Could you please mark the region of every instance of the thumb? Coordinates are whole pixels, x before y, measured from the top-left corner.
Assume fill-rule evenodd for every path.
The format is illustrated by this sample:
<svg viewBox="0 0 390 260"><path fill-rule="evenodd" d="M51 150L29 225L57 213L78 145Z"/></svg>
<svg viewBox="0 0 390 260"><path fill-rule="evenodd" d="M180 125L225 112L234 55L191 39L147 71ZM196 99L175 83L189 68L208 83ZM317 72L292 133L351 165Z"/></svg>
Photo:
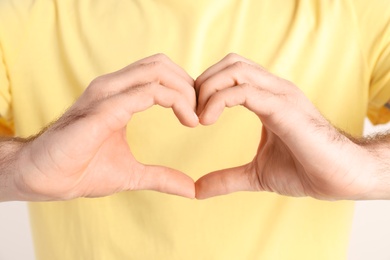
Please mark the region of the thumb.
<svg viewBox="0 0 390 260"><path fill-rule="evenodd" d="M161 192L170 194L177 195L189 198L195 198L195 190L194 181L190 177L183 173L177 170L166 167L161 166L145 165L144 169L137 185L133 190L153 190Z"/></svg>
<svg viewBox="0 0 390 260"><path fill-rule="evenodd" d="M254 184L258 182L254 177L253 171L251 169L251 164L247 164L240 166L221 170L210 173L204 176L197 180L195 184L196 196L197 199L204 199L216 196L223 195L239 191L253 191L258 190Z"/></svg>

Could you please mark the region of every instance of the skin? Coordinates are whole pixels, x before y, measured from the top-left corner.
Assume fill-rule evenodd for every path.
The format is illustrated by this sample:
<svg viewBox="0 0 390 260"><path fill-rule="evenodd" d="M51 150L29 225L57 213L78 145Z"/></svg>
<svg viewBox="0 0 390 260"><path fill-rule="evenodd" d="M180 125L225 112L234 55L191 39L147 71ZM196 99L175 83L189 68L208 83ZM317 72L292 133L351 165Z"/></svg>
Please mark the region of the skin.
<svg viewBox="0 0 390 260"><path fill-rule="evenodd" d="M190 177L176 170L158 166L143 165L135 160L126 141L126 126L133 114L145 110L155 104L172 109L182 124L189 127L195 127L198 123L198 118L194 112L196 103L193 79L183 70L164 55L155 55L134 63L116 72L95 79L72 107L57 121L31 140L16 139L2 141L9 149L1 151L3 158L12 153L1 165L6 165L0 176L1 183L0 196L1 200L65 200L81 197L100 197L127 190L154 190L191 198L195 197L194 182Z"/></svg>
<svg viewBox="0 0 390 260"><path fill-rule="evenodd" d="M388 166L386 159L388 138L384 136L379 140L356 140L339 131L332 126L294 84L271 74L255 63L235 54L230 54L207 70L194 81L186 72L164 55L158 54L138 61L116 72L96 78L72 107L58 120L31 139L5 138L0 142L0 164L2 168L0 175L0 200L27 200L31 201L66 200L81 197L99 197L130 190L152 190L192 198L202 199L239 191L268 191L290 196L309 196L320 199L332 200L341 199L390 199ZM171 108L181 123L186 126L209 125L217 121L225 107L240 105L244 106L257 115L263 124L262 136L257 153L252 161L244 165L207 174L195 182L190 177L176 170L160 166L144 165L136 161L126 141L126 126L134 113L143 111L154 105Z"/></svg>
<svg viewBox="0 0 390 260"><path fill-rule="evenodd" d="M382 138L381 142L370 140L356 140L337 130L324 118L314 106L294 84L271 74L263 68L249 60L234 54L230 54L218 63L206 70L196 81L196 87L198 95L198 110L201 125L210 125L217 121L224 108L239 105L245 106L259 117L263 125L262 136L257 153L250 163L238 167L212 172L199 179L196 183L196 198L203 199L238 191L267 191L295 197L309 196L319 199L331 200L342 199L389 199L389 174L381 174L385 168L388 173L389 166L385 159L388 152L385 147L386 138Z"/></svg>

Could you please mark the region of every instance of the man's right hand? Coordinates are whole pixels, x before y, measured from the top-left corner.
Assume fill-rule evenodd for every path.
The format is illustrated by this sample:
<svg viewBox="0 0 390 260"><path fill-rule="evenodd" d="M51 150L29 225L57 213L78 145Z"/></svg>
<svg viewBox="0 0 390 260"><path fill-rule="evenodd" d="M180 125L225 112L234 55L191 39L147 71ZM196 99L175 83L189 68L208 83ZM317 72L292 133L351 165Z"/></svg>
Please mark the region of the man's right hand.
<svg viewBox="0 0 390 260"><path fill-rule="evenodd" d="M173 110L178 119L184 126L195 127L198 123L198 118L195 113L196 103L194 81L186 72L163 55L159 54L138 61L116 72L99 77L92 82L83 94L69 110L57 121L36 137L26 141L21 140L5 141L3 148L11 149L4 152L7 163L1 174L0 200L27 200L31 201L54 200L65 200L80 197L93 197L104 196L127 190L153 190L193 198L195 194L194 182L190 177L176 170L160 166L143 165L133 157L126 139L126 126L134 113L145 110L156 104Z"/></svg>

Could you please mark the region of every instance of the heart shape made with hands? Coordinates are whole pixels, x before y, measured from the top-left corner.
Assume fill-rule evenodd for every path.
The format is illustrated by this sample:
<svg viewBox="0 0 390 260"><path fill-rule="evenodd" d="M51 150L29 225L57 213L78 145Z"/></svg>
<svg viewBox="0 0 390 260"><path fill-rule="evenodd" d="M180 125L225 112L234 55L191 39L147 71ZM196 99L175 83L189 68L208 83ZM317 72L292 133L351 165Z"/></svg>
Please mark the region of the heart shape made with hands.
<svg viewBox="0 0 390 260"><path fill-rule="evenodd" d="M162 55L143 59L116 72L102 76L92 81L83 94L65 114L45 131L24 146L27 150L20 159L24 165L33 165L27 174L23 174L23 185L40 200L47 199L68 199L80 197L100 197L127 190L152 190L199 199L241 191L269 191L292 196L310 196L322 198L350 198L366 179L353 187L348 184L355 183L356 177L349 168L352 160L357 166L362 164L355 157L351 158L351 150L356 151L355 145L328 123L298 87L289 82L271 74L258 65L237 55L229 55L202 73L195 81L181 68ZM146 110L154 105L170 108L184 126L213 125L218 121L226 107L243 106L251 113L240 113L228 122L245 129L237 130L241 135L245 135L252 144L252 149L257 151L247 164L206 174L195 181L180 171L165 167L163 163L144 164L136 159L131 151L137 136L146 136L135 134L130 146L126 138L127 125L134 122L133 115ZM237 146L237 153L249 152L246 145ZM332 175L321 166L332 164ZM255 120L246 120L242 114L256 116ZM234 128L228 124L217 128L225 130ZM199 135L210 144L212 140L206 135ZM262 125L262 129L251 126L254 121ZM233 134L225 143L237 141ZM204 151L198 146L197 155L205 155ZM158 150L159 154L148 158L159 158L165 156ZM335 178L336 174L343 176L343 182ZM190 140L200 143L198 137L194 136ZM220 148L214 154L222 150L228 151L230 147ZM363 151L359 158L368 157ZM261 140L257 145L253 136ZM329 136L337 136L330 143ZM343 161L339 160L342 149ZM240 165L243 161L231 162ZM249 135L247 131L258 131ZM152 130L156 125L149 125ZM218 142L215 147L224 142Z"/></svg>
<svg viewBox="0 0 390 260"><path fill-rule="evenodd" d="M206 189L202 183L209 182L206 177L208 173L218 169L222 169L237 166L250 162L253 158L256 152L259 142L261 131L261 123L257 116L253 113L242 107L236 107L225 110L214 124L205 126L199 125L193 128L189 128L181 125L171 111L158 107L154 107L150 109L135 115L129 127L128 139L131 140L131 148L138 161L151 165L162 165L171 167L185 173L189 173L195 180L200 179L196 182L197 198L201 198L202 194ZM215 188L219 185L215 184ZM146 145L148 149L144 148Z"/></svg>
<svg viewBox="0 0 390 260"><path fill-rule="evenodd" d="M195 81L180 67L163 57L165 61L163 69L169 67L174 73L169 77L165 74L161 75L159 81L167 95L154 96L155 103L165 107L172 107L176 116L183 125L194 127L199 123L206 126L215 124L226 107L243 106L252 112L251 115L257 115L257 121L258 125L262 116L270 113L270 108L274 103L275 92L281 89L274 86L283 85L281 80L267 72L260 66L251 61L234 54L230 54L220 61L203 72ZM250 169L251 176L248 175L248 169L253 167L250 162L244 165L219 171L204 175L195 182L196 198L203 198L230 193L236 191L252 190L256 189L251 178L257 178ZM258 127L247 126L243 133L249 129L257 129L258 133L252 134L258 140L261 132ZM177 192L170 188L170 193L182 195L191 197L190 193ZM247 125L243 122L233 122L237 125ZM252 147L258 144L252 139ZM155 66L155 60L148 63ZM182 185L190 186L188 181ZM179 93L178 98L172 98ZM191 110L196 110L196 116ZM156 159L162 155L156 155ZM235 165L244 163L241 161ZM262 90L259 86L264 85ZM228 142L234 141L231 138Z"/></svg>
<svg viewBox="0 0 390 260"><path fill-rule="evenodd" d="M220 181L225 171L198 176L199 172L208 172L215 170L208 167L223 168L240 165L251 161L256 150L260 134L260 120L254 113L248 110L244 113L238 108L232 109L234 115L223 116L219 119L225 107L242 106L254 89L246 89L247 83L251 79L245 78L249 68L257 72L260 67L256 64L235 54L230 54L220 61L203 72L195 81L181 68L164 57L162 57L164 65L162 69L171 68L158 78L167 94L154 97L155 103L164 107L172 107L176 116L184 126L195 127L199 123L205 126L209 126L210 132L203 127L192 132L187 128L184 132L175 135L186 138L167 137L172 130L164 126L172 126L173 122L167 122L164 116L164 122L158 122L159 117L153 117L140 123L133 122L137 116L132 118L131 123L136 123L137 127L142 126L138 133L130 134L129 139L133 141L131 147L135 154L145 154L149 158L159 158L159 161L149 163L146 158L137 158L140 162L144 162L148 165L168 165L181 170L180 180L183 186L189 187L189 180L183 180L184 173L192 173L189 175L200 177L195 183L196 198L205 198L216 194L210 194L211 190L219 190L218 193L228 193L234 190L222 190L231 187L223 187ZM197 164L190 161L183 161L184 157L179 160L175 158L169 161L169 151L156 151L154 156L151 151L136 152L133 148L159 146L162 140L169 142L161 145L176 151L171 154L180 154L179 147L183 150L198 151L194 154L203 158L203 163ZM172 172L172 185L167 192L191 197L190 193L174 188L179 186L177 175ZM148 138L164 133L164 139L154 140L147 146L145 141L138 138L153 130L157 129L158 133L147 134ZM242 174L242 170L246 167L242 166L236 169L238 178ZM152 65L151 70L157 63L152 60L147 60L148 64ZM147 117L148 111L143 111L142 116ZM235 135L239 135L245 138L244 142ZM248 189L236 185L235 189ZM136 131L134 127L129 126L130 131ZM153 125L146 125L145 122L153 122ZM189 110L196 110L196 116ZM192 144L191 148L188 144L188 139ZM157 187L160 191L168 190ZM229 172L236 171L230 168ZM176 99L172 98L179 94ZM209 187L213 181L212 188Z"/></svg>
<svg viewBox="0 0 390 260"><path fill-rule="evenodd" d="M195 183L195 197L199 199L241 191L268 191L290 196L310 196L318 198L349 198L356 195L367 182L365 178L354 187L348 184L355 183L356 177L349 167L350 163L345 164L339 160L339 155L343 150L344 162L350 160L360 165L355 158L350 158L351 150L356 150L356 145L343 135L326 120L300 89L290 82L271 74L262 67L251 61L232 53L206 70L194 82L182 69L174 68L177 73L181 74L182 78L177 80L183 84L171 84L170 80L161 76L166 95L154 96L155 103L167 107L171 107L179 120L183 125L194 127L199 123L203 125L212 125L217 122L226 107L243 106L255 115L258 123L262 122L262 129L256 128L261 137L254 158L246 164L209 173L199 178ZM332 165L332 175L321 165ZM337 175L344 176L342 181L331 178ZM336 141L329 142L329 136L334 136ZM172 101L164 103L164 97ZM364 152L361 157L365 157Z"/></svg>

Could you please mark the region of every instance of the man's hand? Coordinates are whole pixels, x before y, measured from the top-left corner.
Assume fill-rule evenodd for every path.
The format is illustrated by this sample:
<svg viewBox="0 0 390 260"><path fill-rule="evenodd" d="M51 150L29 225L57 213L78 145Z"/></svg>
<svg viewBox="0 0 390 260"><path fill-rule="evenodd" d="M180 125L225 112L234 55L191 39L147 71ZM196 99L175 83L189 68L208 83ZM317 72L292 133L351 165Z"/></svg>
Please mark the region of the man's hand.
<svg viewBox="0 0 390 260"><path fill-rule="evenodd" d="M81 197L103 196L126 190L138 190L147 189L194 198L196 189L196 197L201 199L238 191L269 191L290 196L310 196L321 199L390 199L389 188L390 183L388 137L377 141L357 142L343 134L330 124L296 86L269 73L258 65L235 54L231 54L204 72L195 82L196 96L193 80L186 72L163 55L154 55L130 65L121 70L95 79L72 107L57 121L38 135L28 140L16 138L0 141L0 163L3 167L0 173L0 200L63 200ZM194 184L192 179L179 171L165 167L144 165L135 160L126 141L126 126L134 113L142 111L156 104L165 107L171 107L182 124L191 127L198 125L198 118L194 112L196 107L201 124L207 125L215 123L225 107L242 105L257 114L263 125L262 136L257 153L252 162L244 165L211 173L201 178ZM381 174L386 167L387 173Z"/></svg>
<svg viewBox="0 0 390 260"><path fill-rule="evenodd" d="M90 197L103 196L126 190L153 190L192 198L195 196L194 183L192 179L179 171L159 166L144 165L136 161L131 152L126 139L126 126L134 113L142 111L154 105L172 108L177 117L184 126L195 127L198 123L198 118L194 112L196 105L194 81L186 72L163 55L154 55L127 66L121 70L95 79L72 107L57 121L36 137L26 142L15 140L9 142L9 147L12 151L12 156L7 157L8 167L3 173L3 179L7 180L0 194L1 200L62 200L80 197Z"/></svg>
<svg viewBox="0 0 390 260"><path fill-rule="evenodd" d="M242 105L257 114L263 125L262 135L258 150L252 162L239 167L217 171L200 178L196 183L196 197L202 199L238 191L268 191L290 196L310 196L321 199L363 199L383 197L384 194L379 191L373 191L379 180L374 174L377 162L368 150L353 142L330 124L296 86L289 82L271 74L258 65L237 55L231 54L199 76L195 83L198 96L198 111L200 123L204 125L210 125L217 121L224 108L238 105Z"/></svg>

